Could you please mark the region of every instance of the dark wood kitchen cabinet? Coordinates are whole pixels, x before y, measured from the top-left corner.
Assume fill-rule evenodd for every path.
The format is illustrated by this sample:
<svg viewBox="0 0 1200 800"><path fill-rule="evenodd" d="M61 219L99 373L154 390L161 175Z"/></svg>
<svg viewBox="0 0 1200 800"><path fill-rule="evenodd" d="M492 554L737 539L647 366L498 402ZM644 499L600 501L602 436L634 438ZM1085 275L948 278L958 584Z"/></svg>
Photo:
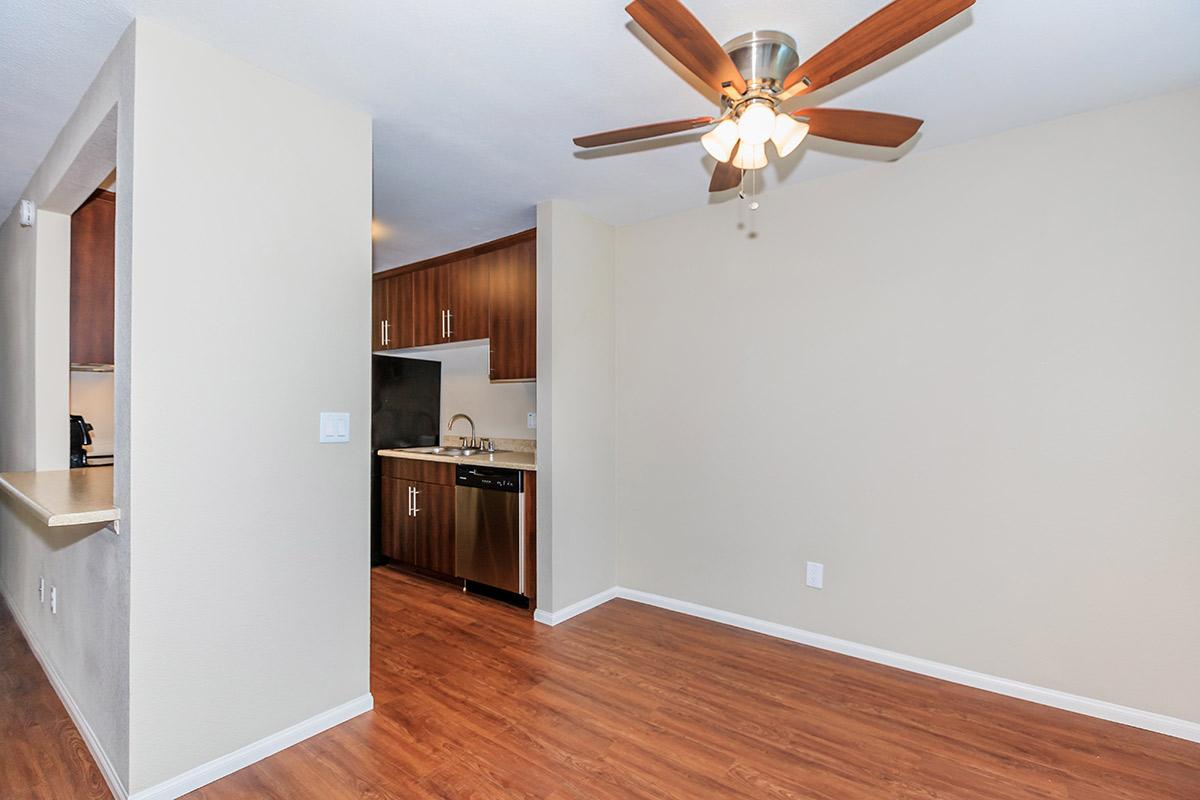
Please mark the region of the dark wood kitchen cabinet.
<svg viewBox="0 0 1200 800"><path fill-rule="evenodd" d="M530 239L488 254L490 272L489 313L489 378L495 382L516 381L531 381L536 379L536 248L534 240Z"/></svg>
<svg viewBox="0 0 1200 800"><path fill-rule="evenodd" d="M409 273L412 278L412 304L414 324L414 346L425 346L446 342L446 299L448 291L448 268L443 266L419 270Z"/></svg>
<svg viewBox="0 0 1200 800"><path fill-rule="evenodd" d="M452 577L454 573L455 543L454 534L454 465L449 463L389 458L384 460L381 488L381 551L399 565L444 577Z"/></svg>
<svg viewBox="0 0 1200 800"><path fill-rule="evenodd" d="M416 567L445 575L453 575L455 571L455 540L454 533L455 489L451 486L414 482L412 527L411 563Z"/></svg>
<svg viewBox="0 0 1200 800"><path fill-rule="evenodd" d="M414 345L419 346L483 339L488 335L489 274L486 262L479 258L469 258L464 260L412 271L412 304L415 323Z"/></svg>
<svg viewBox="0 0 1200 800"><path fill-rule="evenodd" d="M70 252L70 363L78 365L110 365L114 363L115 195L109 191L97 190L72 214Z"/></svg>
<svg viewBox="0 0 1200 800"><path fill-rule="evenodd" d="M373 311L373 350L386 350L412 347L414 340L414 327L412 301L412 274L403 274L374 280L372 301Z"/></svg>
<svg viewBox="0 0 1200 800"><path fill-rule="evenodd" d="M401 480L385 476L380 478L380 549L382 554L392 559L398 559L400 550L400 534L401 516L407 513L402 497L406 497L406 490Z"/></svg>
<svg viewBox="0 0 1200 800"><path fill-rule="evenodd" d="M396 349L490 339L489 376L495 382L536 380L536 233L530 230L481 245L375 275L375 349Z"/></svg>

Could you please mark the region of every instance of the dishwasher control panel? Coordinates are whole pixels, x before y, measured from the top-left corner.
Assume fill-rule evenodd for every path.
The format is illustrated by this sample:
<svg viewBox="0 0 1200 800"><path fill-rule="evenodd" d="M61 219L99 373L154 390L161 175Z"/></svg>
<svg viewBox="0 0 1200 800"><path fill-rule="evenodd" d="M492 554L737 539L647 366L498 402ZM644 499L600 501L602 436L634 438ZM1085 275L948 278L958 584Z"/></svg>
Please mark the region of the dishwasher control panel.
<svg viewBox="0 0 1200 800"><path fill-rule="evenodd" d="M518 493L522 492L522 471L507 468L460 464L456 470L456 485L460 487L478 488L495 491Z"/></svg>

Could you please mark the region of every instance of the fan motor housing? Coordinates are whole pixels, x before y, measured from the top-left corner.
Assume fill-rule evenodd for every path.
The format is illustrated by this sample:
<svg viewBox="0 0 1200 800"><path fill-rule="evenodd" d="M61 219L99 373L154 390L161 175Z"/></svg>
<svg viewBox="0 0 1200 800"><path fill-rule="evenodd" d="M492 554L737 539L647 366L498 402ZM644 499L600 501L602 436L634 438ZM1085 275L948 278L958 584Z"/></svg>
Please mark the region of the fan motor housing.
<svg viewBox="0 0 1200 800"><path fill-rule="evenodd" d="M775 92L782 91L784 78L799 65L799 57L794 39L786 34L778 31L760 30L741 35L727 42L722 48L729 54L738 70L750 88Z"/></svg>

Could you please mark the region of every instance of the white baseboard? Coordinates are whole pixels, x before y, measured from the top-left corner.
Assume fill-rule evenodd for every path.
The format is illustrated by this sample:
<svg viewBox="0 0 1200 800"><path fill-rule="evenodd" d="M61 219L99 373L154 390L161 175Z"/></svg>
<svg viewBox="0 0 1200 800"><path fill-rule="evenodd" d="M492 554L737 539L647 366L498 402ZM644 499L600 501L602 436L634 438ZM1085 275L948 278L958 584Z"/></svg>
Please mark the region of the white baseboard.
<svg viewBox="0 0 1200 800"><path fill-rule="evenodd" d="M582 602L591 604L577 610L573 606L558 613L574 616L606 601L590 602L603 597L617 597L752 631L959 684L1195 742L1200 742L1200 722L1193 722L973 671L763 620L668 597L623 587L614 587Z"/></svg>
<svg viewBox="0 0 1200 800"><path fill-rule="evenodd" d="M3 586L0 591L24 637L85 743L116 800L172 800L372 709L374 700L369 693L310 718L150 788L129 795L110 759L54 666L50 661L24 618L9 597Z"/></svg>
<svg viewBox="0 0 1200 800"><path fill-rule="evenodd" d="M618 587L612 587L568 606L556 612L550 612L540 609L535 610L534 617L535 621L550 626L556 625L585 612L610 600L617 596Z"/></svg>
<svg viewBox="0 0 1200 800"><path fill-rule="evenodd" d="M152 787L140 791L131 796L128 800L172 800L219 779L372 709L374 698L368 693L298 723Z"/></svg>
<svg viewBox="0 0 1200 800"><path fill-rule="evenodd" d="M17 625L55 692L58 696L88 749L111 792L116 800L126 800L128 796L127 791L111 761L89 723L71 694L62 678L34 635L31 627L11 600L5 587L0 587L0 593L13 616Z"/></svg>

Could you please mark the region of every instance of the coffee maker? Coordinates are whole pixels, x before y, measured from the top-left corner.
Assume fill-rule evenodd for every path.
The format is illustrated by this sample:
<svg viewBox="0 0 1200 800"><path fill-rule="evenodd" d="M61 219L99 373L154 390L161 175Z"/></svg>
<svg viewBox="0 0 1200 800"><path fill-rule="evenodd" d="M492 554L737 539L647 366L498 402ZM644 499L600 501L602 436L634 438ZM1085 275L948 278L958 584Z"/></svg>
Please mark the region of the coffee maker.
<svg viewBox="0 0 1200 800"><path fill-rule="evenodd" d="M85 446L93 444L90 433L93 429L92 425L86 422L83 416L71 414L70 419L70 468L86 467L88 456Z"/></svg>

